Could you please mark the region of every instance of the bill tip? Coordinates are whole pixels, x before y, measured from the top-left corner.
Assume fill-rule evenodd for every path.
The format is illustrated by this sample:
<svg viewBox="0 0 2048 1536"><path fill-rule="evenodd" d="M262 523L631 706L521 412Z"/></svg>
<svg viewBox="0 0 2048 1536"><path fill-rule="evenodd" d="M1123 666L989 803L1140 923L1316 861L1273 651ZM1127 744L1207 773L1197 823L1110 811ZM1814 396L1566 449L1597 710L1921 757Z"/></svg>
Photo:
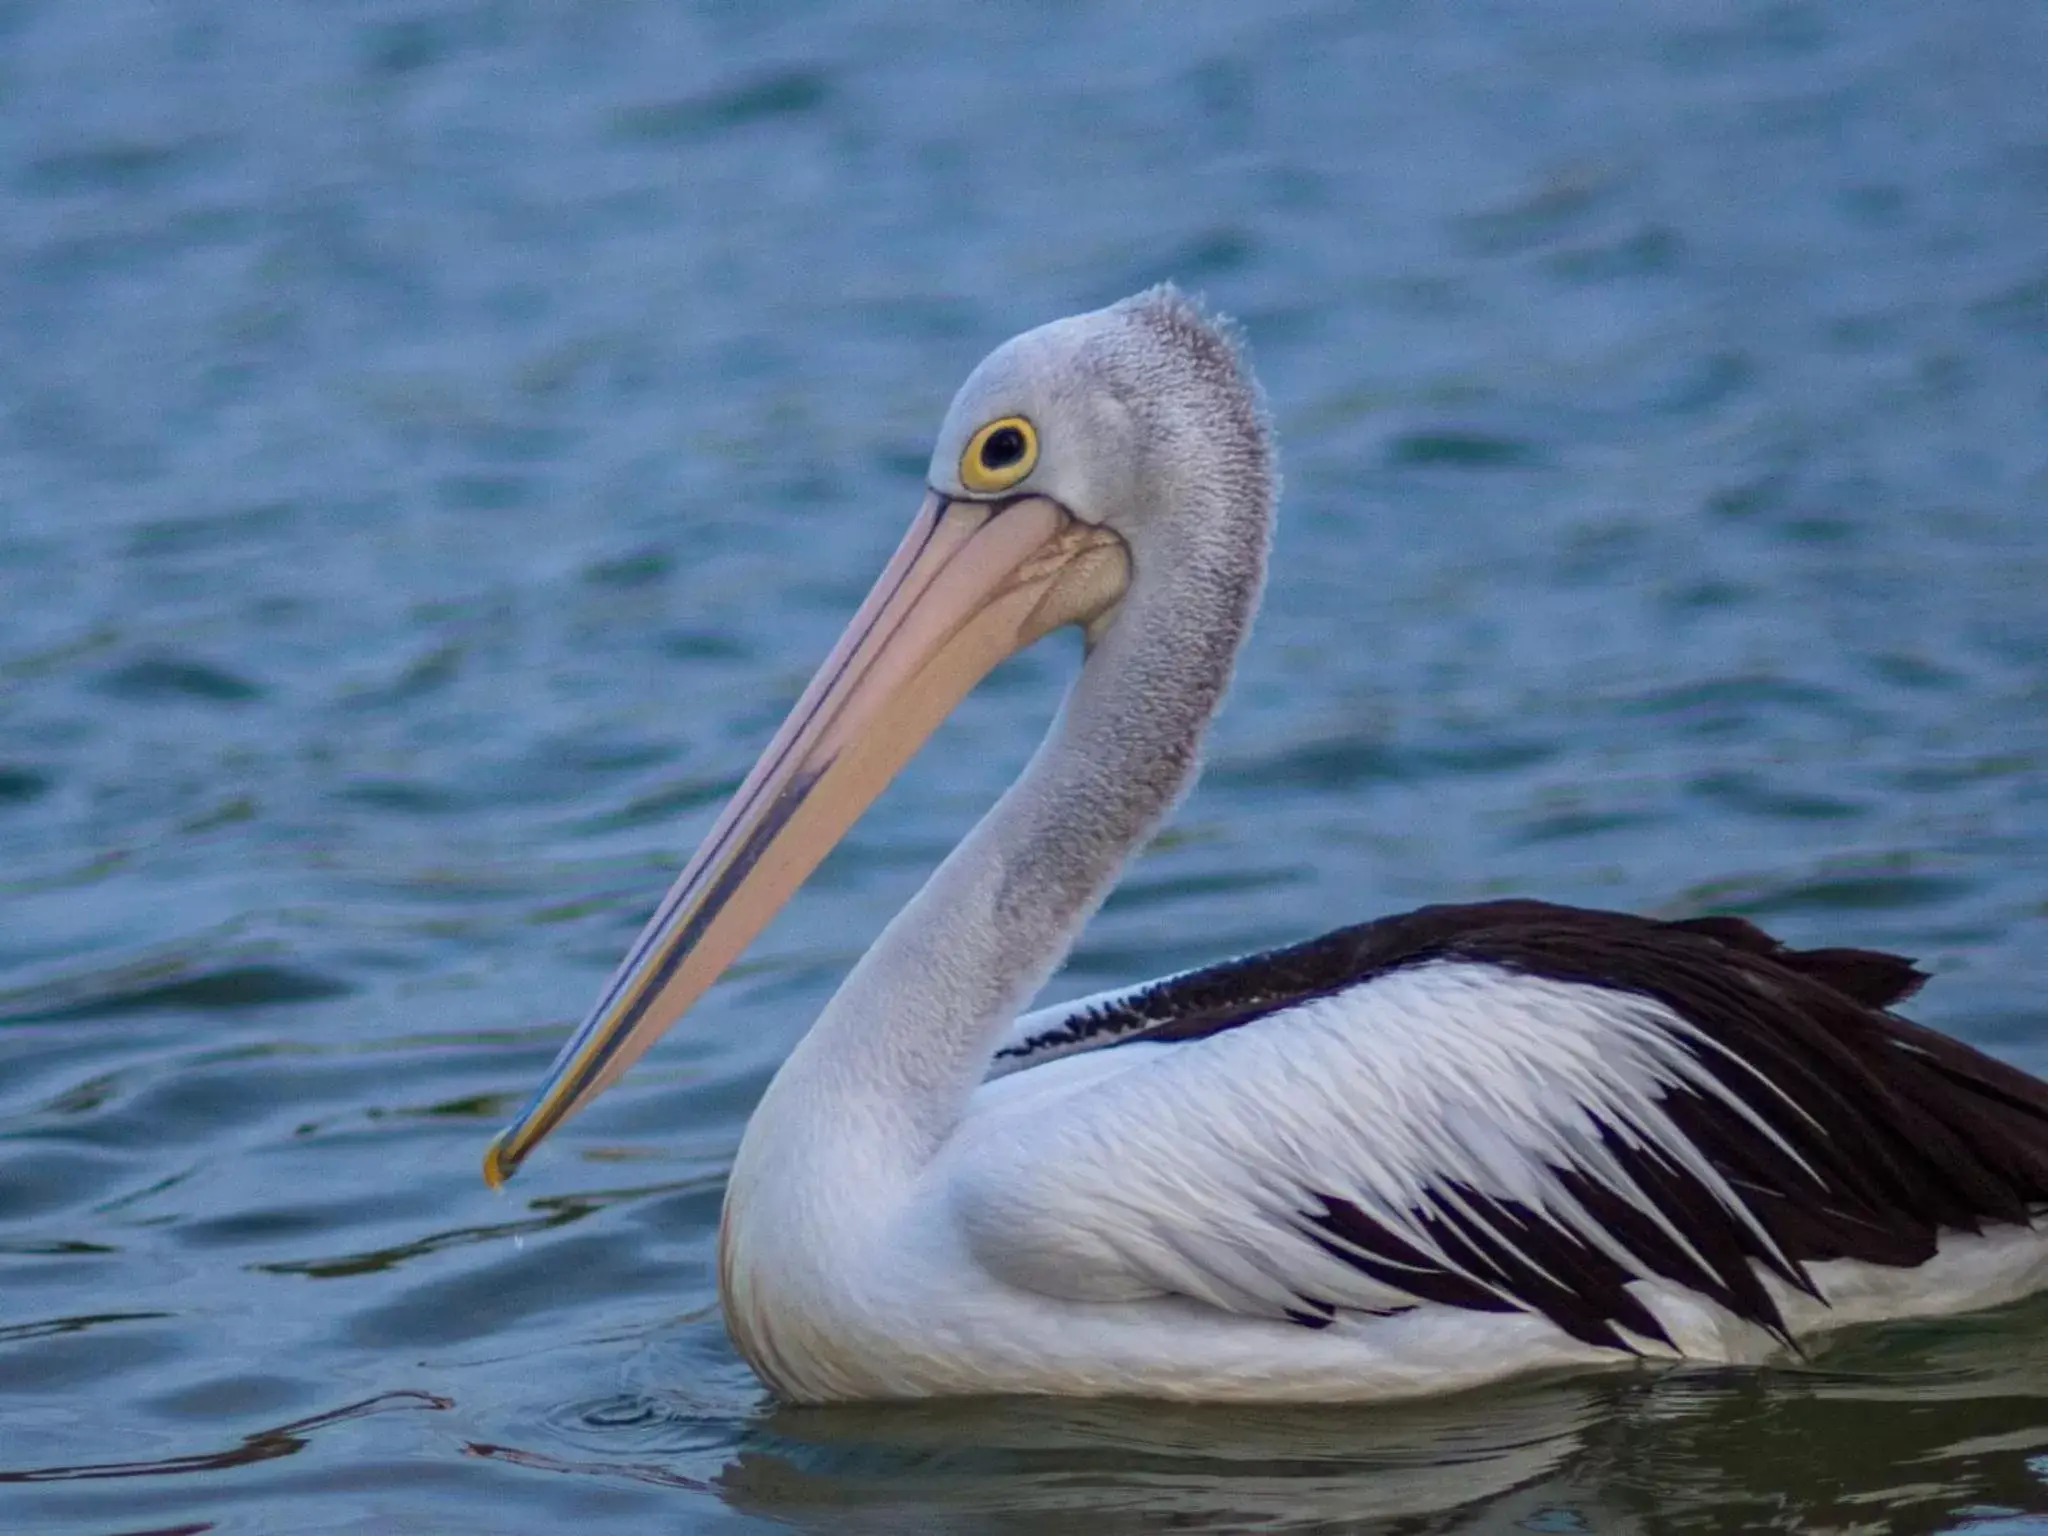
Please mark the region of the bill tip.
<svg viewBox="0 0 2048 1536"><path fill-rule="evenodd" d="M506 1136L501 1135L490 1144L483 1161L483 1176L487 1185L494 1190L501 1189L516 1170L518 1162L509 1155Z"/></svg>

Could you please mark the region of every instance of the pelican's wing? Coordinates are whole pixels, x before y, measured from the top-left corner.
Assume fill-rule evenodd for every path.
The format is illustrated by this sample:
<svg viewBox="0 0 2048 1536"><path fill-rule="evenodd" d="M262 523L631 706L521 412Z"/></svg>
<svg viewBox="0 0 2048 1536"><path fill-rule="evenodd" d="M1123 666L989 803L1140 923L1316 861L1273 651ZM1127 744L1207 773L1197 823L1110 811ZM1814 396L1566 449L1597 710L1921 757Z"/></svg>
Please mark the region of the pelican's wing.
<svg viewBox="0 0 2048 1536"><path fill-rule="evenodd" d="M1839 1257L1909 1267L1932 1256L1940 1231L2027 1220L2048 1195L2048 1088L1968 1047L1883 1011L1921 979L1906 961L1862 951L1791 951L1735 918L1663 923L1530 902L1426 910L1146 987L1064 1014L1072 1040L981 1090L951 1160L953 1206L976 1257L998 1276L1059 1295L1104 1299L1178 1293L1229 1310L1322 1326L1343 1310L1387 1312L1423 1304L1539 1313L1579 1340L1622 1349L1669 1339L1628 1285L1651 1277L1679 1283L1783 1337L1785 1322L1762 1276L1814 1293L1809 1264Z"/></svg>

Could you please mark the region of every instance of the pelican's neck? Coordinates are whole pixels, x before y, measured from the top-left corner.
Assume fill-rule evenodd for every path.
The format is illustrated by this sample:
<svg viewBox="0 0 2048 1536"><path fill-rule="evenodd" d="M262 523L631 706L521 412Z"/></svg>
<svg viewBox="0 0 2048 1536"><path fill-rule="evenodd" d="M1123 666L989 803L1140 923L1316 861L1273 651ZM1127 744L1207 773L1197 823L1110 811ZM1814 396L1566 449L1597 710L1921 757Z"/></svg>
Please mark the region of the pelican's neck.
<svg viewBox="0 0 2048 1536"><path fill-rule="evenodd" d="M1201 741L1222 697L1256 602L1264 565L1263 517L1239 516L1237 539L1195 543L1138 568L1121 610L1096 644L1044 742L1018 779L943 863L859 962L779 1074L749 1126L734 1187L756 1175L813 1180L858 1164L863 1180L912 1177L951 1135L1005 1028L1054 971L1134 850L1149 837L1196 775ZM789 1168L773 1148L803 1165Z"/></svg>

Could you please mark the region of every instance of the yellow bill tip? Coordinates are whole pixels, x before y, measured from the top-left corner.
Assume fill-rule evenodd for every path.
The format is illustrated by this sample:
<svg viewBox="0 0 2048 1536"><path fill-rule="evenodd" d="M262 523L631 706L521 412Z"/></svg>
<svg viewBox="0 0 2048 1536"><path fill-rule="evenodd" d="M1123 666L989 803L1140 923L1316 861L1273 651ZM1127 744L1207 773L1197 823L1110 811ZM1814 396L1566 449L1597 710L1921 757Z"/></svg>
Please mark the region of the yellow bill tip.
<svg viewBox="0 0 2048 1536"><path fill-rule="evenodd" d="M507 1181L517 1171L518 1161L511 1156L508 1144L510 1134L501 1134L493 1140L486 1152L483 1162L483 1176L487 1185L494 1190L502 1189Z"/></svg>

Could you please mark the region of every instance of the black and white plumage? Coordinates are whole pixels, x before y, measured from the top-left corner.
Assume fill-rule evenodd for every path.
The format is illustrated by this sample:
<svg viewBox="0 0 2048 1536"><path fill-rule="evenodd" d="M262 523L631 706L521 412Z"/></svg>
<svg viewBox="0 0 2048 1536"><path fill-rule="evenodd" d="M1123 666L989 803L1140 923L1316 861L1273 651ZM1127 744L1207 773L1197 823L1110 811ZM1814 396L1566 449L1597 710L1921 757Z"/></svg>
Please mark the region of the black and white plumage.
<svg viewBox="0 0 2048 1536"><path fill-rule="evenodd" d="M2027 1223L2048 1198L2048 1084L1889 1012L1925 980L1908 960L1867 950L1791 950L1738 917L1662 922L1529 900L1427 908L1023 1018L993 1059L997 1078L1083 1051L1188 1045L1238 1030L1335 1029L1383 1100L1437 1122L1439 1138L1401 1114L1351 1122L1358 1156L1376 1166L1348 1182L1326 1139L1292 1183L1300 1195L1287 1227L1369 1282L1288 1288L1285 1260L1267 1266L1277 1286L1245 1285L1230 1303L1324 1328L1344 1306L1374 1311L1425 1304L1538 1314L1582 1342L1618 1350L1677 1346L1629 1287L1653 1279L1691 1289L1786 1344L1793 1342L1769 1279L1820 1302L1813 1266L1843 1260L1909 1270L1935 1257L1941 1236ZM1390 1082L1388 1068L1412 1065L1377 1032L1419 1028L1412 986L1476 996L1467 1038L1433 1036L1414 1079ZM1390 1185L1384 1164L1411 1163Z"/></svg>
<svg viewBox="0 0 2048 1536"><path fill-rule="evenodd" d="M747 1128L728 1189L720 1247L720 1293L737 1347L775 1391L800 1401L1012 1391L1280 1400L1364 1399L1456 1388L1528 1368L1659 1357L1753 1361L1831 1325L1988 1306L2048 1284L2048 1085L1891 1012L1922 980L1908 961L1866 950L1791 950L1731 916L1663 922L1521 900L1432 908L1020 1018L1121 870L1189 785L1262 586L1278 482L1260 396L1227 331L1169 288L1041 328L999 347L963 385L938 435L925 506L863 607L521 1116L490 1149L494 1180L615 1079L714 982L958 699L997 662L1063 624L1085 629L1088 657L1047 739L1020 777L875 942L777 1075Z"/></svg>

